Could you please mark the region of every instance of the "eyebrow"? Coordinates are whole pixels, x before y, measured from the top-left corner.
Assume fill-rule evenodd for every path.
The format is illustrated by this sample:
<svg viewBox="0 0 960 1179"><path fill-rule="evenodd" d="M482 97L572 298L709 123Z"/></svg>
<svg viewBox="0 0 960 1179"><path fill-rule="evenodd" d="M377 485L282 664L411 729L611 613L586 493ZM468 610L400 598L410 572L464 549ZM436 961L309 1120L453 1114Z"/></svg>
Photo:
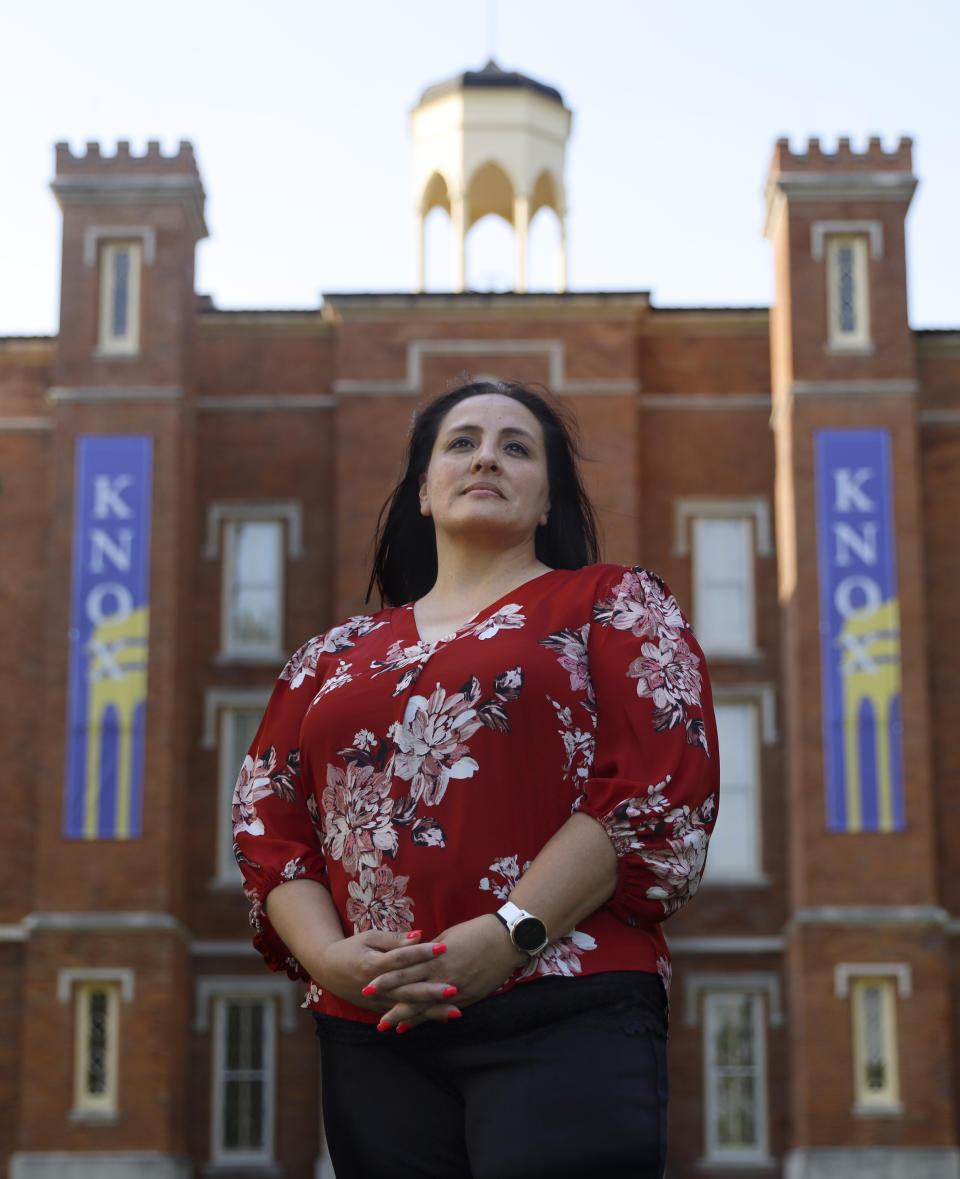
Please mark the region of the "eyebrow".
<svg viewBox="0 0 960 1179"><path fill-rule="evenodd" d="M536 438L531 432L520 426L505 426L499 432L499 436L508 435L522 435L532 441L530 442L536 442ZM454 433L470 432L481 433L482 427L471 424L463 424L450 427L443 432L447 435Z"/></svg>

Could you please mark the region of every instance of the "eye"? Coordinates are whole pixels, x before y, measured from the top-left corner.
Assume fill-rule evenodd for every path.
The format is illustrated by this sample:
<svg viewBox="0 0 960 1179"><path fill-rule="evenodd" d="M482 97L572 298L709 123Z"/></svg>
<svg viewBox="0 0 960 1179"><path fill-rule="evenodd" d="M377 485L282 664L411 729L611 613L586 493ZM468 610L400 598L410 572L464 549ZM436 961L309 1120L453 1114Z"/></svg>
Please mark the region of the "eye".
<svg viewBox="0 0 960 1179"><path fill-rule="evenodd" d="M512 440L505 445L505 450L510 453L525 456L529 453L527 449L520 441Z"/></svg>
<svg viewBox="0 0 960 1179"><path fill-rule="evenodd" d="M467 436L460 436L453 439L450 443L448 449L460 449L474 445L473 444L473 440Z"/></svg>

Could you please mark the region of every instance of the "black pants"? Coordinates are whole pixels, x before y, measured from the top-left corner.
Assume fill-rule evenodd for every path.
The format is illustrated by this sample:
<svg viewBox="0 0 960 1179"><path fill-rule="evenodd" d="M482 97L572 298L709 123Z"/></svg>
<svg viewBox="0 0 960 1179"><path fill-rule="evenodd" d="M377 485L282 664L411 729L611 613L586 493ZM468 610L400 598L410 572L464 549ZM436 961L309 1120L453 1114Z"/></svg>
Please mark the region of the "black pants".
<svg viewBox="0 0 960 1179"><path fill-rule="evenodd" d="M574 979L549 978L527 983L465 1009L463 1018L446 1024L423 1024L402 1035L325 1016L315 1016L321 1044L324 1124L337 1179L547 1179L601 1175L661 1179L665 1163L667 1090L665 998L659 976L636 972L619 972Z"/></svg>

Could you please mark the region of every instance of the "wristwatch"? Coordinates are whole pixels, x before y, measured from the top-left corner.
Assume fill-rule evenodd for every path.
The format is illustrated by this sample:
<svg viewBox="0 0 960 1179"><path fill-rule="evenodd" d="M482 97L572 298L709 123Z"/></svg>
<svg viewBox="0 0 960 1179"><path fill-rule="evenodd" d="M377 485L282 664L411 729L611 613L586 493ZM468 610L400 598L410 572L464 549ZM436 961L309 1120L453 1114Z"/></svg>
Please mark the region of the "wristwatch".
<svg viewBox="0 0 960 1179"><path fill-rule="evenodd" d="M515 947L532 957L540 953L548 944L546 927L543 921L511 902L507 900L495 914L506 928Z"/></svg>

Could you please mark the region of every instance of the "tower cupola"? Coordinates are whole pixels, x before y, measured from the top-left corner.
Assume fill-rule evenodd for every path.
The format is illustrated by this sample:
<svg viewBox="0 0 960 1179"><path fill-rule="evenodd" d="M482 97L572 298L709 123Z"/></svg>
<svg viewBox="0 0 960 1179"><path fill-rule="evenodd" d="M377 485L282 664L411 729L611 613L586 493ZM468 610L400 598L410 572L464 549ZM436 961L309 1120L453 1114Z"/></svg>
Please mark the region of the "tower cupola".
<svg viewBox="0 0 960 1179"><path fill-rule="evenodd" d="M429 211L439 206L447 211L451 219L454 255L453 290L465 290L465 240L471 226L489 213L500 216L513 226L516 246L515 291L524 292L527 287L527 253L530 222L538 210L546 206L555 212L560 226L557 290L566 288L566 230L565 153L573 116L556 89L518 72L502 70L492 58L481 70L465 72L426 89L412 113L414 152L414 186L417 233L417 290L423 290L425 265L424 224Z"/></svg>

